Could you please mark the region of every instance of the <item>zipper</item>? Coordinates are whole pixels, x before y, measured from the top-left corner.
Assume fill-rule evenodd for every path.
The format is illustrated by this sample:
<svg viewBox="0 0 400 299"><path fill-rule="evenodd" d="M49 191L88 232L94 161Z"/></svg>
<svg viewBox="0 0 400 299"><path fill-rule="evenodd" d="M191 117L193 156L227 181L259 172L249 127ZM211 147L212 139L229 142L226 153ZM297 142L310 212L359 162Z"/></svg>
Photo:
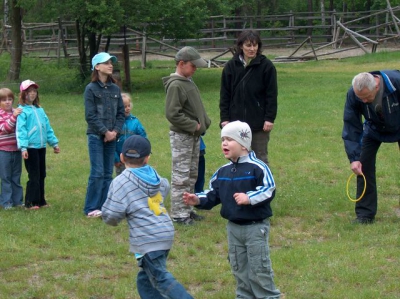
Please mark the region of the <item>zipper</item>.
<svg viewBox="0 0 400 299"><path fill-rule="evenodd" d="M32 109L33 107L34 114L35 114L39 129L40 140L41 148L45 147L43 145L43 135L41 123L39 117L37 113L37 108L33 106Z"/></svg>
<svg viewBox="0 0 400 299"><path fill-rule="evenodd" d="M389 112L389 114L391 114L391 110L390 106L389 99L390 98L386 97L387 104Z"/></svg>

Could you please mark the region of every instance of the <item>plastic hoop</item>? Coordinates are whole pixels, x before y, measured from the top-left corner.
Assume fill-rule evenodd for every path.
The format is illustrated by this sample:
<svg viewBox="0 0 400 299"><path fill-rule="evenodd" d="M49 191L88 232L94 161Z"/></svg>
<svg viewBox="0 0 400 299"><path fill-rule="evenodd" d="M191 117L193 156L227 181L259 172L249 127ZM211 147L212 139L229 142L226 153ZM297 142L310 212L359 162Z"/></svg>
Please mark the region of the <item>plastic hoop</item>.
<svg viewBox="0 0 400 299"><path fill-rule="evenodd" d="M346 189L347 195L350 201L355 202L356 202L360 201L363 197L365 193L366 189L366 179L364 175L365 174L361 174L364 180L364 188L362 193L359 198L355 199L351 198L350 194L349 193L349 185L351 178L356 174L352 173L349 177L347 181Z"/></svg>

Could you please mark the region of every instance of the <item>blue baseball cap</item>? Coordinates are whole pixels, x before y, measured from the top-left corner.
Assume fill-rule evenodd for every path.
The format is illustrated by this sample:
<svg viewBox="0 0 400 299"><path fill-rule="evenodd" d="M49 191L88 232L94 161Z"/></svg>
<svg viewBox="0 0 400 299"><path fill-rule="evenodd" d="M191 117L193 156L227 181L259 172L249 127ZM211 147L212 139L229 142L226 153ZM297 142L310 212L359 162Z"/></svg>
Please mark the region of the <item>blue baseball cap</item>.
<svg viewBox="0 0 400 299"><path fill-rule="evenodd" d="M122 151L121 151L124 156L134 158L140 158L145 157L150 155L151 151L151 146L150 142L147 138L143 137L140 135L132 135L125 140L123 144Z"/></svg>
<svg viewBox="0 0 400 299"><path fill-rule="evenodd" d="M103 52L96 54L92 59L92 70L94 70L94 68L97 64L106 62L111 59L112 62L115 63L117 62L117 60L116 56L113 56L108 53L104 52Z"/></svg>

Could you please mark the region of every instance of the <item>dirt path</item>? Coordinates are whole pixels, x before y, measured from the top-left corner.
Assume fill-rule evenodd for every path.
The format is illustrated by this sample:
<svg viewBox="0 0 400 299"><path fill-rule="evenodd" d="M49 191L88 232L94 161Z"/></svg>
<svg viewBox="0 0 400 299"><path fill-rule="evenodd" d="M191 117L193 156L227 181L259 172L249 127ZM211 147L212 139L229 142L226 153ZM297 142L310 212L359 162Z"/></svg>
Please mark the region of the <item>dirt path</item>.
<svg viewBox="0 0 400 299"><path fill-rule="evenodd" d="M297 57L304 55L310 57L309 61L314 59L311 59L314 55L310 47L302 47L294 54L293 54L296 48L269 48L263 49L263 54L269 57L277 57L273 62L289 62L280 59L280 58L287 57L291 55ZM336 53L332 52L339 50L329 47L325 48L316 52L318 60L331 59L338 59L350 57L359 56L365 55L365 53L361 48L354 49L346 48L342 48L343 51ZM377 52L392 51L398 51L400 47L397 45L387 45L378 45ZM147 57L148 60L168 60L173 58L160 55L148 54ZM201 52L202 57L208 60L213 58L221 54L221 52L213 52ZM218 58L223 60L230 59L232 56L231 52L224 55ZM371 52L371 48L367 46L366 48L370 54ZM171 56L175 53L170 53Z"/></svg>

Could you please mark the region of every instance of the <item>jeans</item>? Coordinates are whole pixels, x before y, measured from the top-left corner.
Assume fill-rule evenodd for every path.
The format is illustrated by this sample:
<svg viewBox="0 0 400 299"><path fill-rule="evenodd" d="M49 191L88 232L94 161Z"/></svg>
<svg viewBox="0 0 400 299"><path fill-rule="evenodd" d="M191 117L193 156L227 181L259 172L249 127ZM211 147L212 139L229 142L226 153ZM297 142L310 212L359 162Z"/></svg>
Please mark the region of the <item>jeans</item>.
<svg viewBox="0 0 400 299"><path fill-rule="evenodd" d="M28 175L28 180L26 188L25 197L25 207L39 206L39 207L47 205L45 198L45 189L46 167L46 148L41 148L37 149L33 148L28 148L28 159L24 160L25 167L27 171Z"/></svg>
<svg viewBox="0 0 400 299"><path fill-rule="evenodd" d="M199 193L204 191L205 177L205 156L206 155L202 154L199 156L198 171L198 176L197 180L195 184L194 191L195 193Z"/></svg>
<svg viewBox="0 0 400 299"><path fill-rule="evenodd" d="M95 210L100 210L106 199L110 183L111 183L114 163L114 154L116 147L116 141L104 142L104 136L92 134L88 134L88 145L90 164L90 175L88 181L87 191L85 200L84 213L87 214Z"/></svg>
<svg viewBox="0 0 400 299"><path fill-rule="evenodd" d="M164 298L171 299L194 299L166 268L166 262L169 250L160 250L145 254L142 258L138 260L138 264L141 269L138 273L137 278L137 288L141 299L160 299Z"/></svg>
<svg viewBox="0 0 400 299"><path fill-rule="evenodd" d="M0 203L3 207L18 206L22 205L23 201L23 189L21 185L20 180L22 169L22 159L20 151L0 151L0 172L1 186Z"/></svg>

